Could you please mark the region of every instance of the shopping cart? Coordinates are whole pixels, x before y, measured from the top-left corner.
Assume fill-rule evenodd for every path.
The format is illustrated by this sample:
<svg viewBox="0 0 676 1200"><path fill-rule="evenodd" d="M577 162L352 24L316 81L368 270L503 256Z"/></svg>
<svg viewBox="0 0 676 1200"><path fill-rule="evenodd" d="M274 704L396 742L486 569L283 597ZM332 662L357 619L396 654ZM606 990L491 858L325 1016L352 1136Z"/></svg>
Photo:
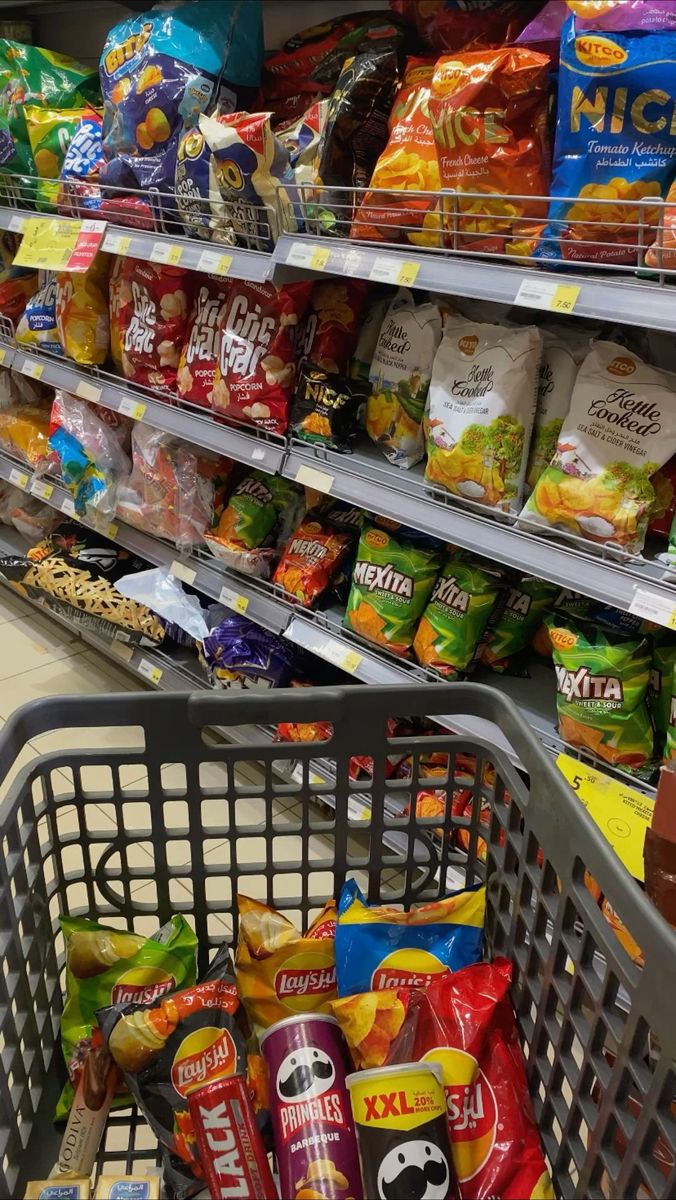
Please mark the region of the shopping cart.
<svg viewBox="0 0 676 1200"><path fill-rule="evenodd" d="M565 1197L676 1196L674 1096L676 938L626 872L518 713L491 688L466 684L402 688L300 689L263 694L119 696L46 700L26 707L9 719L0 739L0 781L4 781L30 739L41 751L15 777L0 810L0 1105L0 1193L20 1197L26 1178L44 1178L53 1165L61 1138L51 1121L63 1074L58 1038L64 952L58 912L85 913L146 935L179 910L191 918L200 939L200 967L224 937L236 937L235 893L253 894L301 921L339 890L346 876L356 876L371 900L408 904L439 898L452 885L488 876L487 948L515 962L513 990L535 1109L558 1193ZM439 733L388 738L387 719L468 713L499 726L518 756L529 782L489 740ZM110 1171L127 1172L155 1159L156 1149L142 1119L128 1109L111 1116L101 1157ZM470 761L471 816L417 817L416 794L429 786L449 794L467 784ZM275 744L269 730L279 721L330 722L334 730L322 744ZM598 907L589 885L594 880L644 951L644 969L631 962ZM388 756L409 756L410 776L396 781L387 778ZM356 755L372 759L372 779L351 779L349 763ZM426 778L431 753L447 755L448 773ZM214 727L250 738L245 744L228 743L210 734Z"/></svg>

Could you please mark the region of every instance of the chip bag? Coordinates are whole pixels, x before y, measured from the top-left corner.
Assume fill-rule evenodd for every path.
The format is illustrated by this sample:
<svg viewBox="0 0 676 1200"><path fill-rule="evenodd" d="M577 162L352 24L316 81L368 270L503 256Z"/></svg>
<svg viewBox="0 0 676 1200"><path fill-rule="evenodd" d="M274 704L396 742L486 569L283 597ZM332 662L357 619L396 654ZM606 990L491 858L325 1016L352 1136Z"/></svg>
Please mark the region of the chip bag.
<svg viewBox="0 0 676 1200"><path fill-rule="evenodd" d="M203 407L211 408L215 374L217 366L220 329L225 315L230 285L221 276L203 275L199 277L180 355L177 376L177 388L180 398Z"/></svg>
<svg viewBox="0 0 676 1200"><path fill-rule="evenodd" d="M214 626L198 646L200 660L207 673L211 686L230 686L234 683L240 686L252 686L256 688L284 687L289 683L294 664L294 649L289 641L236 613L231 613Z"/></svg>
<svg viewBox="0 0 676 1200"><path fill-rule="evenodd" d="M36 207L38 211L53 212L56 208L59 190L58 181L69 145L86 112L84 108L55 110L30 105L25 108L25 117L36 173L40 177L36 189Z"/></svg>
<svg viewBox="0 0 676 1200"><path fill-rule="evenodd" d="M157 391L175 393L180 353L185 340L193 291L197 278L193 271L133 259L131 268L123 272L123 297L118 318L122 344L122 367L126 378Z"/></svg>
<svg viewBox="0 0 676 1200"><path fill-rule="evenodd" d="M467 250L504 253L518 256L531 255L546 214L546 202L541 199L518 199L514 197L546 197L549 183L548 92L549 58L525 48L508 46L500 49L464 52L437 60L432 82L429 111L436 141L441 187L460 193L473 193L467 198L444 200L444 222L449 245Z"/></svg>
<svg viewBox="0 0 676 1200"><path fill-rule="evenodd" d="M321 512L311 512L305 516L289 541L275 570L272 581L280 586L304 606L311 607L329 586L331 579L349 552L353 540L350 534L333 529Z"/></svg>
<svg viewBox="0 0 676 1200"><path fill-rule="evenodd" d="M357 343L361 314L368 293L368 284L362 280L331 278L317 281L313 286L298 343L299 356L310 360L312 364L328 372L346 374Z"/></svg>
<svg viewBox="0 0 676 1200"><path fill-rule="evenodd" d="M123 370L123 341L124 335L121 323L121 315L123 311L127 312L132 302L131 283L135 260L122 256L117 256L113 261L109 282L109 325L110 355L117 371L121 374Z"/></svg>
<svg viewBox="0 0 676 1200"><path fill-rule="evenodd" d="M48 455L49 416L49 408L34 402L14 401L0 410L0 448L19 458L33 468L37 467Z"/></svg>
<svg viewBox="0 0 676 1200"><path fill-rule="evenodd" d="M89 106L76 128L67 147L60 172L57 193L57 208L60 214L83 219L89 218L101 207L101 192L99 184L99 173L104 163L102 139L102 114Z"/></svg>
<svg viewBox="0 0 676 1200"><path fill-rule="evenodd" d="M527 464L525 484L527 495L533 490L540 476L553 457L564 420L568 413L574 385L578 370L588 351L590 339L583 331L568 327L550 328L541 326L542 342L542 355L539 372L536 410Z"/></svg>
<svg viewBox="0 0 676 1200"><path fill-rule="evenodd" d="M441 549L436 543L410 530L389 531L367 520L362 528L344 622L345 626L366 639L400 657L407 655L413 642L416 626L431 594L441 562Z"/></svg>
<svg viewBox="0 0 676 1200"><path fill-rule="evenodd" d="M252 1024L259 1034L273 1024L288 1017L317 1011L328 1012L331 1000L336 997L336 973L334 947L334 937L336 929L336 902L330 899L302 936L282 913L258 901L238 894L239 932L235 964L238 989Z"/></svg>
<svg viewBox="0 0 676 1200"><path fill-rule="evenodd" d="M392 1060L405 1058L407 1051L402 1049L398 1043L400 1033L410 1043L412 1039L405 1023L411 1000L415 993L410 989L405 987L355 994L332 1001L331 1010L347 1043L352 1059L357 1070L380 1067Z"/></svg>
<svg viewBox="0 0 676 1200"><path fill-rule="evenodd" d="M61 273L57 275L56 315L58 334L66 356L83 365L102 365L108 358L110 343L108 297L108 283L112 261L109 255L99 252L85 272Z"/></svg>
<svg viewBox="0 0 676 1200"><path fill-rule="evenodd" d="M549 208L549 221L536 256L573 262L636 264L639 244L646 246L653 241L663 198L674 174L671 155L665 151L674 98L665 87L676 71L676 30L655 32L617 32L601 36L570 14L561 33L561 60L552 187L553 197L576 197L573 200L553 199Z"/></svg>
<svg viewBox="0 0 676 1200"><path fill-rule="evenodd" d="M16 340L21 344L54 354L60 355L64 353L57 327L56 308L57 285L56 278L52 278L29 299L16 329Z"/></svg>
<svg viewBox="0 0 676 1200"><path fill-rule="evenodd" d="M279 555L278 546L285 543L301 514L304 502L302 491L291 482L279 476L272 476L260 471L253 471L244 476L235 487L215 526L205 534L205 540L214 554L228 565L247 574L268 578Z"/></svg>
<svg viewBox="0 0 676 1200"><path fill-rule="evenodd" d="M232 283L221 331L219 363L215 371L212 404L217 413L258 427L271 433L283 433L287 427L289 399L293 393L296 368L296 337L299 323L306 309L312 285L308 282L293 283L277 287L271 283L238 282Z"/></svg>
<svg viewBox="0 0 676 1200"><path fill-rule="evenodd" d="M428 108L434 65L434 60L408 58L401 88L390 112L388 143L377 162L370 183L370 189L363 197L350 230L350 238L392 242L408 241L420 245L440 246L441 223L436 199L416 195L408 196L407 192L439 192L440 184L436 145Z"/></svg>
<svg viewBox="0 0 676 1200"><path fill-rule="evenodd" d="M672 720L672 698L674 691L674 671L676 667L676 643L666 642L658 635L653 643L649 685L647 696L648 705L655 730L657 749L661 753L666 743Z"/></svg>
<svg viewBox="0 0 676 1200"><path fill-rule="evenodd" d="M469 668L495 603L500 593L502 582L500 575L464 560L461 555L453 555L445 564L436 581L428 604L418 626L413 645L414 653L420 664L433 669L446 678L456 678Z"/></svg>
<svg viewBox="0 0 676 1200"><path fill-rule="evenodd" d="M506 958L497 958L494 962L471 965L456 973L433 976L416 998L414 1047L410 1059L440 1064L446 1096L449 1131L453 1160L462 1200L554 1200L555 1195L544 1157L528 1086L523 1054L509 992L513 968Z"/></svg>
<svg viewBox="0 0 676 1200"><path fill-rule="evenodd" d="M521 521L544 532L563 530L596 544L612 546L634 554L640 553L655 495L650 476L676 452L676 378L647 365L629 349L610 342L596 341L578 371L568 417L564 421L553 458L539 479L521 515Z"/></svg>
<svg viewBox="0 0 676 1200"><path fill-rule="evenodd" d="M39 290L39 272L14 266L13 261L19 247L20 239L16 234L8 231L0 231L0 315L4 316L16 323L23 312L29 299Z"/></svg>
<svg viewBox="0 0 676 1200"><path fill-rule="evenodd" d="M426 479L442 486L458 497L504 511L517 510L521 500L530 435L534 418L542 342L540 331L533 326L515 327L470 322L449 315L434 363L425 418L427 445Z"/></svg>
<svg viewBox="0 0 676 1200"><path fill-rule="evenodd" d="M500 46L511 43L528 18L531 6L520 0L430 0L390 0L391 7L414 25L426 44L438 52L446 53L483 46Z"/></svg>
<svg viewBox="0 0 676 1200"><path fill-rule="evenodd" d="M328 111L329 99L313 102L301 116L277 129L277 136L287 150L296 185L301 189L317 182L317 152ZM302 201L305 197L305 192L300 191Z"/></svg>
<svg viewBox="0 0 676 1200"><path fill-rule="evenodd" d="M571 617L560 619L556 614L545 619L552 644L557 683L557 708L560 737L569 745L590 752L603 761L629 772L637 772L651 764L654 751L654 735L647 704L651 662L649 645L645 638L609 633L589 622L577 622Z"/></svg>
<svg viewBox="0 0 676 1200"><path fill-rule="evenodd" d="M366 426L368 434L392 464L408 469L423 458L424 450L422 420L434 361L442 336L441 314L437 305L432 303L416 304L413 293L401 288L393 298L383 320L369 372L371 391L367 404Z"/></svg>
<svg viewBox="0 0 676 1200"><path fill-rule="evenodd" d="M361 992L412 987L426 988L437 975L455 971L482 958L486 891L484 886L476 886L406 912L392 908L368 905L354 880L348 880L343 886L339 900L335 944L338 996L344 996Z"/></svg>
<svg viewBox="0 0 676 1200"><path fill-rule="evenodd" d="M305 442L341 452L349 451L360 429L359 416L368 396L368 388L365 382L348 378L342 375L328 372L308 361L300 363L296 385L291 418L291 431L293 436Z"/></svg>
<svg viewBox="0 0 676 1200"><path fill-rule="evenodd" d="M55 1116L57 1120L67 1117L87 1057L98 1009L112 1003L152 1000L194 982L197 939L184 918L178 914L149 939L108 927L83 917L61 916L60 923L66 946L65 1002L61 1023L61 1042L69 1077L58 1102Z"/></svg>
<svg viewBox="0 0 676 1200"><path fill-rule="evenodd" d="M520 674L524 673L521 660L525 657L532 638L541 623L546 612L553 607L559 590L556 585L540 579L524 577L519 583L508 587L490 618L480 647L478 656L484 664L498 673Z"/></svg>

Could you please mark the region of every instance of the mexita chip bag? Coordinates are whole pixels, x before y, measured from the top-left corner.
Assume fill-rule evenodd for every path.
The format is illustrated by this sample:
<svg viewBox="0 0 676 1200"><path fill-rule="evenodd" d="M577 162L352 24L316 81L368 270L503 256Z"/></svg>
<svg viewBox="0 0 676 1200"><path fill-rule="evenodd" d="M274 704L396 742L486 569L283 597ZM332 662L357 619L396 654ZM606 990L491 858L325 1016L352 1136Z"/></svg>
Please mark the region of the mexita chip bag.
<svg viewBox="0 0 676 1200"><path fill-rule="evenodd" d="M484 886L476 886L405 912L390 907L368 905L354 880L344 883L339 902L335 944L338 995L343 997L354 993L411 987L426 988L435 976L457 970L482 958L486 891Z"/></svg>
<svg viewBox="0 0 676 1200"><path fill-rule="evenodd" d="M672 698L674 691L674 671L676 667L676 644L672 641L664 641L659 634L653 641L653 645L649 687L647 699L655 730L657 750L661 754L666 742L672 719Z"/></svg>
<svg viewBox="0 0 676 1200"><path fill-rule="evenodd" d="M177 391L181 398L203 407L211 407L214 381L217 364L220 329L225 313L229 291L229 282L219 276L200 275L197 286L180 356L177 374Z"/></svg>
<svg viewBox="0 0 676 1200"><path fill-rule="evenodd" d="M175 392L180 353L185 339L193 289L198 279L193 272L176 267L133 259L131 269L123 275L125 285L118 319L122 342L122 364L125 377L155 390Z"/></svg>
<svg viewBox="0 0 676 1200"><path fill-rule="evenodd" d="M453 679L469 668L491 612L501 590L502 580L498 573L483 569L455 554L445 564L436 581L428 604L418 626L413 645L415 655L421 665L430 667L446 678Z"/></svg>
<svg viewBox="0 0 676 1200"><path fill-rule="evenodd" d="M542 355L539 372L536 411L527 464L525 486L528 494L532 491L540 476L553 457L563 422L568 413L573 389L579 367L588 350L590 339L584 331L564 326L547 328L541 326L542 342Z"/></svg>
<svg viewBox="0 0 676 1200"><path fill-rule="evenodd" d="M498 957L494 962L467 966L464 970L432 978L424 990L416 995L414 1048L409 1057L417 1061L438 1063L442 1070L452 1154L462 1200L554 1200L555 1195L542 1150L530 1094L516 1022L509 995L512 967L508 960Z"/></svg>
<svg viewBox="0 0 676 1200"><path fill-rule="evenodd" d="M150 939L107 927L87 918L62 916L60 922L66 945L66 996L61 1025L61 1041L69 1077L57 1105L56 1120L67 1117L80 1076L84 1068L98 1009L112 1003L153 1000L194 981L197 939L183 917L175 916Z"/></svg>
<svg viewBox="0 0 676 1200"><path fill-rule="evenodd" d="M370 183L371 189L364 195L350 230L350 238L377 241L410 241L420 245L440 245L440 222L437 200L417 195L409 196L407 192L438 192L440 187L436 145L428 108L435 60L408 58L401 88L390 113L388 143L376 164Z"/></svg>
<svg viewBox="0 0 676 1200"><path fill-rule="evenodd" d="M388 530L367 520L362 528L344 622L345 626L366 639L401 657L407 655L412 644L417 624L431 594L441 561L441 550L437 544L411 530Z"/></svg>
<svg viewBox="0 0 676 1200"><path fill-rule="evenodd" d="M540 331L533 326L513 327L473 322L449 315L433 368L425 419L428 457L424 477L465 499L505 511L517 508L521 500L530 433L534 417L542 342Z"/></svg>
<svg viewBox="0 0 676 1200"><path fill-rule="evenodd" d="M595 342L578 371L570 406L551 462L540 477L522 513L520 520L536 526L542 531L563 530L600 545L614 546L635 555L641 551L655 492L650 478L676 451L676 378L645 364L635 353L612 342Z"/></svg>
<svg viewBox="0 0 676 1200"><path fill-rule="evenodd" d="M238 894L239 933L236 957L236 975L238 988L251 1022L258 1033L284 1018L319 1011L330 1012L330 1002L336 997L336 973L334 943L336 927L336 902L330 899L302 936L282 913L258 901Z"/></svg>
<svg viewBox="0 0 676 1200"><path fill-rule="evenodd" d="M112 261L110 256L99 252L85 272L61 273L57 275L56 318L59 337L66 356L83 365L102 365L107 360L110 346L108 284Z"/></svg>
<svg viewBox="0 0 676 1200"><path fill-rule="evenodd" d="M442 327L439 307L431 302L416 304L413 293L401 288L391 301L383 320L369 371L371 393L367 402L366 428L370 437L380 448L389 461L403 468L410 468L423 458L424 448L422 421L434 361L441 339Z"/></svg>
<svg viewBox="0 0 676 1200"><path fill-rule="evenodd" d="M552 644L557 683L557 707L560 736L571 746L587 750L603 761L628 771L639 771L652 761L654 749L654 734L647 703L651 659L648 641L640 637L624 637L616 632L610 633L589 622L578 622L569 617L560 618L555 614L545 619Z"/></svg>
<svg viewBox="0 0 676 1200"><path fill-rule="evenodd" d="M673 175L670 125L673 121L674 95L668 89L676 71L676 31L602 33L586 24L580 28L575 13L570 13L562 32L552 195L574 200L553 199L549 208L549 220L536 256L567 261L628 264L637 262L639 244L647 246L654 240L661 204Z"/></svg>
<svg viewBox="0 0 676 1200"><path fill-rule="evenodd" d="M508 587L491 615L480 646L478 656L483 663L499 673L523 673L521 662L527 651L532 639L546 612L553 607L559 590L556 585L540 579L524 577L519 583Z"/></svg>
<svg viewBox="0 0 676 1200"><path fill-rule="evenodd" d="M332 578L349 552L353 542L351 534L333 528L321 512L311 512L306 515L292 535L275 570L272 580L303 605L310 608L327 589Z"/></svg>
<svg viewBox="0 0 676 1200"><path fill-rule="evenodd" d="M429 110L437 146L440 186L461 193L479 194L458 201L456 211L454 199L445 201L445 228L449 244L473 251L505 253L520 256L531 254L546 214L546 201L534 197L547 197L549 178L549 143L547 130L549 58L525 48L508 46L500 49L465 52L438 59L433 76Z"/></svg>

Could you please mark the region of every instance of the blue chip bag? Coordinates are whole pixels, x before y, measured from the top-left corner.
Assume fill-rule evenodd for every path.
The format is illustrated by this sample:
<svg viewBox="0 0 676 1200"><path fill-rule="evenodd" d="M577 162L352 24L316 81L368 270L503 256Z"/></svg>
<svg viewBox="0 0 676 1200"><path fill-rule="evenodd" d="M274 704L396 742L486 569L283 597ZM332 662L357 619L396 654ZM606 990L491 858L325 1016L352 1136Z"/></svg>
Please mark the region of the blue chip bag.
<svg viewBox="0 0 676 1200"><path fill-rule="evenodd" d="M29 299L16 329L16 340L21 344L54 354L64 356L64 350L59 337L56 319L56 298L57 286L56 277L42 287Z"/></svg>
<svg viewBox="0 0 676 1200"><path fill-rule="evenodd" d="M552 195L576 199L551 201L548 217L549 222L534 256L573 263L590 261L617 265L636 264L639 233L636 223L642 210L644 224L655 226L659 217L659 201L666 193L676 168L676 31L642 32L635 31L611 32L580 27L572 14L562 29L559 86ZM645 231L642 244L649 246L655 235ZM635 202L655 200L640 210ZM599 200L612 201L608 204L594 204Z"/></svg>
<svg viewBox="0 0 676 1200"><path fill-rule="evenodd" d="M102 115L93 108L89 108L78 125L68 146L60 173L57 206L59 213L67 216L87 218L101 207L101 191L99 185L99 173L104 163L102 136Z"/></svg>
<svg viewBox="0 0 676 1200"><path fill-rule="evenodd" d="M350 879L344 884L339 901L335 945L338 996L343 996L362 992L405 987L425 988L434 976L458 970L482 959L486 892L485 885L478 885L406 912L387 907L368 905L357 884Z"/></svg>

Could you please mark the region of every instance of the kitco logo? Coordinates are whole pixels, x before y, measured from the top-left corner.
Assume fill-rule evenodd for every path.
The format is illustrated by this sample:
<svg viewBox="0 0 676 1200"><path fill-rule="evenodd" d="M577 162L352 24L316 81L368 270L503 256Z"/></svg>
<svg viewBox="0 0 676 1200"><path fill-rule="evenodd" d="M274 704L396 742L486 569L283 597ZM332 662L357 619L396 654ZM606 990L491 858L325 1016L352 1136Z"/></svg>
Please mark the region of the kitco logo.
<svg viewBox="0 0 676 1200"><path fill-rule="evenodd" d="M316 952L305 952L293 956L277 972L274 979L275 994L288 1007L294 1011L301 1012L313 1011L326 999L335 994L336 986L336 967L329 954L320 952L321 942L318 942Z"/></svg>
<svg viewBox="0 0 676 1200"><path fill-rule="evenodd" d="M177 1051L171 1067L171 1079L176 1092L185 1097L202 1085L231 1075L235 1072L237 1064L237 1050L232 1037L226 1029L207 1026L194 1031L184 1038Z"/></svg>
<svg viewBox="0 0 676 1200"><path fill-rule="evenodd" d="M396 950L385 957L373 973L371 984L372 990L383 990L401 987L411 987L426 988L435 976L445 973L448 969L437 957L428 951L418 949Z"/></svg>
<svg viewBox="0 0 676 1200"><path fill-rule="evenodd" d="M617 356L609 363L606 369L608 373L618 377L626 377L634 373L636 369L636 365L635 361L627 356Z"/></svg>
<svg viewBox="0 0 676 1200"><path fill-rule="evenodd" d="M422 1061L434 1061L441 1065L447 1105L447 1115L453 1148L453 1158L459 1182L463 1183L472 1178L485 1166L494 1148L498 1122L497 1103L493 1089L473 1056L461 1050L442 1046L433 1048L424 1054Z"/></svg>
<svg viewBox="0 0 676 1200"><path fill-rule="evenodd" d="M151 967L137 967L130 970L120 976L111 991L111 1004L123 1003L149 1004L177 988L177 981L170 975L159 968Z"/></svg>
<svg viewBox="0 0 676 1200"><path fill-rule="evenodd" d="M470 357L474 355L479 341L478 337L475 335L468 335L459 339L458 343L458 347L463 354Z"/></svg>
<svg viewBox="0 0 676 1200"><path fill-rule="evenodd" d="M619 65L625 62L628 57L627 50L609 38L595 34L579 34L575 43L576 54L581 63L591 66Z"/></svg>

